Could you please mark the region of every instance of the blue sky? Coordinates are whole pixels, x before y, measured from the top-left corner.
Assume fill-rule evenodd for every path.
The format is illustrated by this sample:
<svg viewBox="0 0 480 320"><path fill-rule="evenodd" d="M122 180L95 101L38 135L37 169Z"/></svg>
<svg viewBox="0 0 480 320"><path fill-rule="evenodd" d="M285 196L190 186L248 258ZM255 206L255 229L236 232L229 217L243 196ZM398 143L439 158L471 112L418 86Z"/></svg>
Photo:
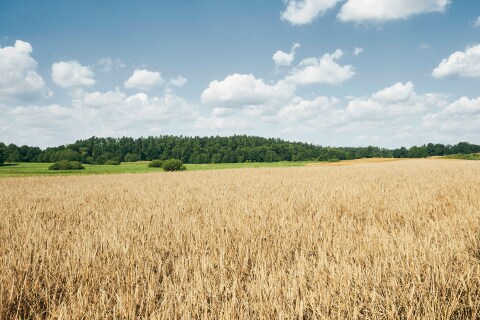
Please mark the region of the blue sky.
<svg viewBox="0 0 480 320"><path fill-rule="evenodd" d="M60 1L6 0L0 2L0 142L45 146L67 143L92 136L203 135L249 134L337 146L357 146L376 145L388 147L407 146L429 142L454 143L461 141L480 143L480 2L471 0L296 0L216 1Z"/></svg>

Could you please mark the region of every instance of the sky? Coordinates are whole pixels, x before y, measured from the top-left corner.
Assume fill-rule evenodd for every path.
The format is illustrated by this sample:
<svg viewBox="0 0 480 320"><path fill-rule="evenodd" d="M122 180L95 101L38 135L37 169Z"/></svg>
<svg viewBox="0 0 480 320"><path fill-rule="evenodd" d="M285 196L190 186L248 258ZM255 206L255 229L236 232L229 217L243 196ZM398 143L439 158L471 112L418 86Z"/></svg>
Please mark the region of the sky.
<svg viewBox="0 0 480 320"><path fill-rule="evenodd" d="M200 0L160 1L89 0L77 1L0 0L0 142L45 147L66 144L93 136L130 137L169 135L199 136L244 134L306 142L326 146L378 146L390 148L425 144L429 142L451 144L463 141L480 144L480 2L476 0L259 0L234 1Z"/></svg>

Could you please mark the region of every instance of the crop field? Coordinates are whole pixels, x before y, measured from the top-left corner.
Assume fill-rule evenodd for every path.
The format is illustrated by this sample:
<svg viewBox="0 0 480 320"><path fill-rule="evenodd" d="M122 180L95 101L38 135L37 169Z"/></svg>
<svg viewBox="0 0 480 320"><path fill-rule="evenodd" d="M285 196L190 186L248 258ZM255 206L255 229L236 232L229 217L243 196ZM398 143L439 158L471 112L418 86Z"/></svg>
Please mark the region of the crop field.
<svg viewBox="0 0 480 320"><path fill-rule="evenodd" d="M83 175L89 175L129 173L151 173L158 172L163 170L159 168L148 168L148 162L139 162L131 163L125 162L119 165L94 165L84 164L85 170L47 170L51 163L18 163L6 164L0 167L0 178L5 177L43 176ZM204 170L230 169L245 168L283 167L293 167L304 166L310 162L275 162L267 163L263 162L253 163L231 163L209 164L186 164L187 170L191 171Z"/></svg>
<svg viewBox="0 0 480 320"><path fill-rule="evenodd" d="M0 184L0 319L30 318L93 319L133 318L160 319L479 319L480 312L480 162L457 160L407 160L394 162L369 162L343 166L313 166L158 173L2 178Z"/></svg>

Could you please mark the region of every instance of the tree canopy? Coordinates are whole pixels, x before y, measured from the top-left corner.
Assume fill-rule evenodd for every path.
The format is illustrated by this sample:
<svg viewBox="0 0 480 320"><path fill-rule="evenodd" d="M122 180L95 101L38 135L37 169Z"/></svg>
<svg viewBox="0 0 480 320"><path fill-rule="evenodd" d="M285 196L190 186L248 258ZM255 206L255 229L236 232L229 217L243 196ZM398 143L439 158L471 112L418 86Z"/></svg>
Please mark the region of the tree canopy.
<svg viewBox="0 0 480 320"><path fill-rule="evenodd" d="M63 160L74 161L91 164L104 164L108 161L124 162L147 161L156 160L178 159L185 163L221 163L254 162L303 161L317 160L321 161L354 159L379 157L384 158L418 158L456 154L468 154L480 152L480 146L464 142L454 145L430 144L408 148L388 149L371 146L365 147L325 147L312 144L297 142L291 142L279 139L240 135L226 137L215 136L205 137L164 136L132 138L128 137L116 138L105 138L93 137L83 140L79 140L71 144L48 148L43 150L37 147L9 145L0 144L0 150L4 149L3 155L4 161L13 162L55 162Z"/></svg>
<svg viewBox="0 0 480 320"><path fill-rule="evenodd" d="M5 159L5 145L2 143L0 143L0 165L2 165L4 163Z"/></svg>

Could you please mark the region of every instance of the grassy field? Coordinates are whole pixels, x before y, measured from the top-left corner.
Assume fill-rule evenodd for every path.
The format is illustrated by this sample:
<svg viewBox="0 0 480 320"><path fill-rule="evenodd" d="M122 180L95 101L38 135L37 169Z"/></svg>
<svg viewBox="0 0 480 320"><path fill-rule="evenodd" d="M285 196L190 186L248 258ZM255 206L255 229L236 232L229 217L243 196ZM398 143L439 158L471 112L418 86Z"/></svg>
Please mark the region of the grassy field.
<svg viewBox="0 0 480 320"><path fill-rule="evenodd" d="M469 160L480 160L480 153L475 153L477 154L456 154L445 156L444 158L448 159L452 159Z"/></svg>
<svg viewBox="0 0 480 320"><path fill-rule="evenodd" d="M85 170L48 170L50 164L46 163L29 163L7 164L0 166L0 177L36 176L74 175L131 173L142 173L163 171L158 168L148 168L148 162L138 162L134 163L123 163L120 165L84 165ZM235 163L213 164L187 164L186 166L189 171L220 169L247 168L278 167L292 167L303 166L308 162L278 162L274 163Z"/></svg>
<svg viewBox="0 0 480 320"><path fill-rule="evenodd" d="M480 161L409 160L394 162L362 163L349 166L326 166L287 168L269 168L171 173L5 178L0 181L0 319L48 318L123 319L402 319L479 319L480 310Z"/></svg>

